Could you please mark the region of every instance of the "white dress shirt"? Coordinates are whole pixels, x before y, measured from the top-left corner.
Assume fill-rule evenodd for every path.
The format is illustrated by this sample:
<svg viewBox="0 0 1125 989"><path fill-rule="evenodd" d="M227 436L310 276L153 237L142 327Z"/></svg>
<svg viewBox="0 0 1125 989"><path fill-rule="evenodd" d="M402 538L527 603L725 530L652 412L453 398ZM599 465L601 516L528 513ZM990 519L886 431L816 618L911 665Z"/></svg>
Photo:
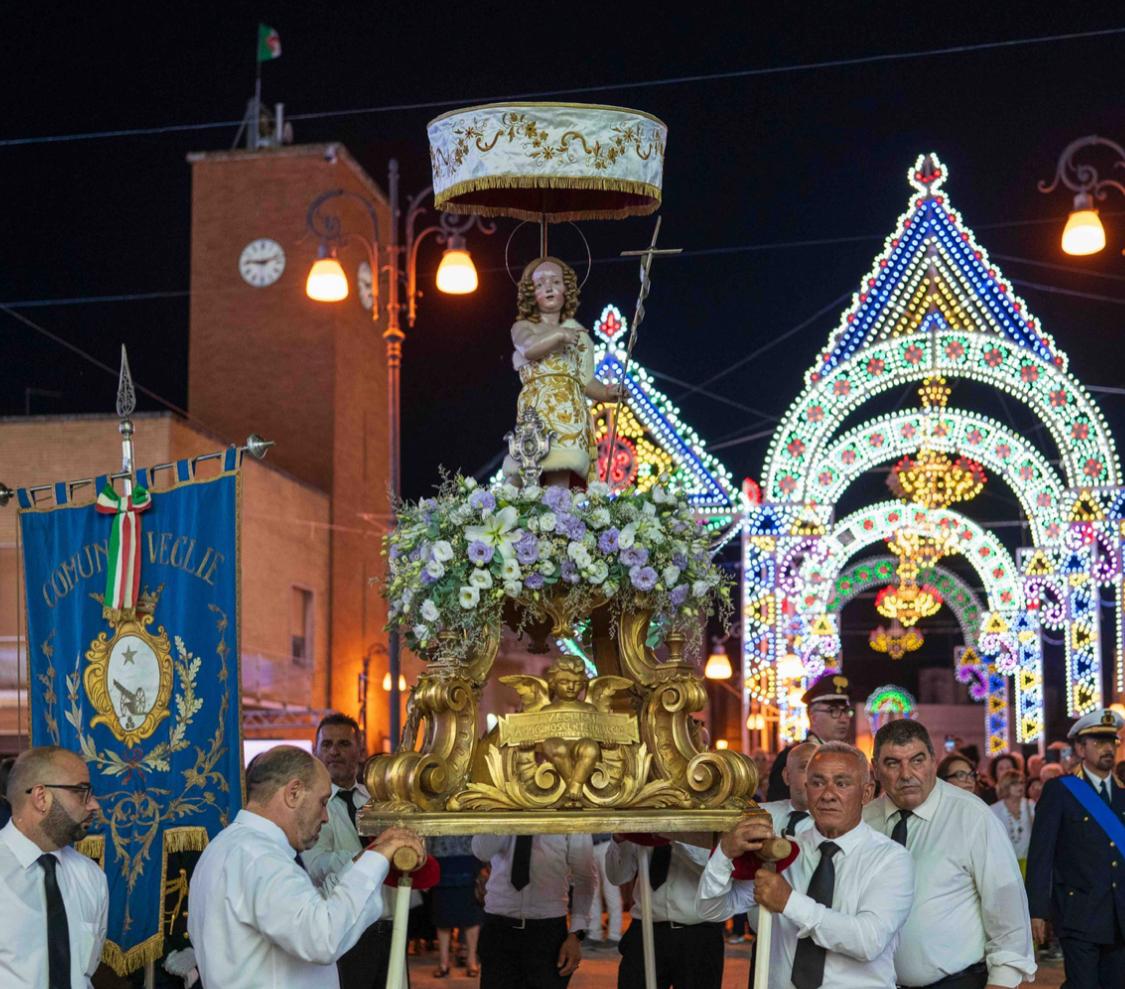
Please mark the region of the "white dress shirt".
<svg viewBox="0 0 1125 989"><path fill-rule="evenodd" d="M988 806L975 795L938 779L932 792L908 819L906 847L915 862L916 886L914 906L904 928L894 962L901 986L925 986L984 960L988 967L988 984L1011 987L1032 979L1036 970L1025 886L1008 835ZM899 819L899 810L885 794L865 807L864 820L882 834L889 835Z"/></svg>
<svg viewBox="0 0 1125 989"><path fill-rule="evenodd" d="M342 872L348 868L363 846L356 829L352 824L342 798L336 796L340 788L332 783L330 799L327 806L328 820L322 828L316 845L302 853L302 859L313 882L327 893L332 889ZM357 811L369 801L370 795L364 786L357 784L352 793L351 800ZM384 907L381 916L385 918L393 917L393 890L383 886Z"/></svg>
<svg viewBox="0 0 1125 989"><path fill-rule="evenodd" d="M710 850L678 842L672 842L668 873L665 882L651 893L653 922L671 922L678 925L695 925L705 921L695 910L696 892L701 874L708 861ZM640 848L629 840L619 843L611 840L606 855L606 876L613 885L620 885L636 878ZM639 897L635 897L631 913L635 919L642 919Z"/></svg>
<svg viewBox="0 0 1125 989"><path fill-rule="evenodd" d="M44 851L9 821L0 831L0 982L5 989L37 989L48 984L49 976L45 872L37 861ZM92 860L68 846L51 852L58 861L55 873L67 916L71 966L70 983L72 989L89 989L91 978L99 964L106 932L108 904L108 887L105 874Z"/></svg>
<svg viewBox="0 0 1125 989"><path fill-rule="evenodd" d="M787 825L790 814L796 810L790 799L783 799L759 804L759 808L768 812L773 823L775 834L781 835ZM794 830L794 834L799 834L814 827L814 823L810 814L806 813L805 817L798 822Z"/></svg>
<svg viewBox="0 0 1125 989"><path fill-rule="evenodd" d="M477 835L472 838L472 852L479 859L490 862L491 870L485 893L484 912L512 918L545 919L564 917L568 913L568 890L574 886L570 931L585 929L596 879L591 835L537 835L533 837L529 883L521 890L516 890L509 881L516 836Z"/></svg>
<svg viewBox="0 0 1125 989"><path fill-rule="evenodd" d="M1013 817L1002 799L989 807L1002 824L1012 844L1014 853L1018 860L1026 860L1028 856L1030 838L1034 817L1034 804L1027 797L1021 798L1019 814Z"/></svg>
<svg viewBox="0 0 1125 989"><path fill-rule="evenodd" d="M335 961L355 943L364 929L380 917L383 901L380 892L390 864L380 853L368 851L342 873L330 893L324 894L296 862L295 853L283 831L274 823L245 809L205 848L194 870L189 891L188 928L203 984L218 989L323 989L339 986Z"/></svg>
<svg viewBox="0 0 1125 989"><path fill-rule="evenodd" d="M914 879L913 863L905 849L862 823L835 839L825 839L815 827L794 837L800 855L782 874L792 888L784 912L775 916L771 944L769 986L773 989L792 989L791 976L798 938L809 936L826 950L823 987L834 989L891 989L895 988L894 952L899 932L910 911ZM701 876L697 900L699 914L707 919L719 920L754 907L754 881L733 881L733 863L718 847ZM804 893L820 860L819 844L831 840L841 849L833 859L835 878L831 907L820 904Z"/></svg>

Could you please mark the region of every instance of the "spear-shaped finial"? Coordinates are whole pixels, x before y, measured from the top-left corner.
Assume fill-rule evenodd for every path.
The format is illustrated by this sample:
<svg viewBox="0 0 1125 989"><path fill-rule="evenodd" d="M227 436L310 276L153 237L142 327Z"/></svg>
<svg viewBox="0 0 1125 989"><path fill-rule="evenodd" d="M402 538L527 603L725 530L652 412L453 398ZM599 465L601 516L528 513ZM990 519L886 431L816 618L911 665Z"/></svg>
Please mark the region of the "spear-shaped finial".
<svg viewBox="0 0 1125 989"><path fill-rule="evenodd" d="M116 405L116 411L119 417L125 418L131 416L135 409L136 403L135 392L128 361L126 347L122 343L121 350L121 358Z"/></svg>

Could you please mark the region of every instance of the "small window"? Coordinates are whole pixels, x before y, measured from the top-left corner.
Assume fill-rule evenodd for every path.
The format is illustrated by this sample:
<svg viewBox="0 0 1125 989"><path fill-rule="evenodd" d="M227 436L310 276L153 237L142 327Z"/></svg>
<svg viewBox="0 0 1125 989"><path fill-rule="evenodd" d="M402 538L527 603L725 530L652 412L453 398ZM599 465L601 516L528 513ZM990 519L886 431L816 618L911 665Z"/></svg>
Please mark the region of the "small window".
<svg viewBox="0 0 1125 989"><path fill-rule="evenodd" d="M313 595L312 591L294 586L291 590L290 622L291 654L293 663L300 666L310 665L313 649L312 637Z"/></svg>

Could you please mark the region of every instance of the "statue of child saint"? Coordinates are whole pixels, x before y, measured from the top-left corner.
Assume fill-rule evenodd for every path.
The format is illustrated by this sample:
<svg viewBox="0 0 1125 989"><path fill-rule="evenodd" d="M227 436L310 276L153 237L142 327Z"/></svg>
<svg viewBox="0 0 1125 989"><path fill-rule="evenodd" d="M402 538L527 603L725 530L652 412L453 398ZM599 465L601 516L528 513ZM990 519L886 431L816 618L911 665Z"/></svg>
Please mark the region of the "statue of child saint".
<svg viewBox="0 0 1125 989"><path fill-rule="evenodd" d="M570 488L574 474L580 484L596 478L597 458L592 421L587 401L616 402L621 394L620 385L605 385L594 376L594 345L586 329L573 318L578 306L579 292L576 274L566 263L554 257L540 257L525 267L518 286L517 319L510 330L514 347L513 365L522 383L517 405L517 416L531 407L554 433L547 456L541 463L541 483ZM510 456L505 458L503 471L508 481L519 484L519 467Z"/></svg>

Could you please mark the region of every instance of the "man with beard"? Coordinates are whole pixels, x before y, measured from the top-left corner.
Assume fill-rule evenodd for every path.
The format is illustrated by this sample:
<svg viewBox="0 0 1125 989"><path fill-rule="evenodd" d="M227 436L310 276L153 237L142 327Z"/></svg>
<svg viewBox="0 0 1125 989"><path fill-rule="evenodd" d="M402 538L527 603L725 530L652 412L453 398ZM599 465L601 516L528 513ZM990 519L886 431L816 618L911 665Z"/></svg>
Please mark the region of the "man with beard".
<svg viewBox="0 0 1125 989"><path fill-rule="evenodd" d="M91 986L91 979L99 964L106 930L109 891L105 874L94 862L70 847L84 837L100 806L91 791L89 769L81 757L57 746L31 748L16 759L8 778L7 797L12 809L12 819L0 831L0 973L0 985L33 989L80 989Z"/></svg>
<svg viewBox="0 0 1125 989"><path fill-rule="evenodd" d="M1114 710L1097 710L1076 721L1068 734L1081 761L1074 773L1046 781L1036 808L1027 863L1027 891L1036 943L1045 942L1049 918L1062 947L1067 987L1078 989L1125 986L1125 814L1125 791L1113 778L1114 754L1125 719Z"/></svg>
<svg viewBox="0 0 1125 989"><path fill-rule="evenodd" d="M187 924L203 985L222 989L335 989L339 986L336 962L383 912L382 884L395 851L405 846L424 858L422 842L411 830L388 828L341 873L329 892L319 890L306 872L300 853L313 847L328 816L327 806L332 790L328 770L310 754L294 746L279 745L254 757L246 771L247 802L233 822L213 839L201 855L192 875Z"/></svg>

